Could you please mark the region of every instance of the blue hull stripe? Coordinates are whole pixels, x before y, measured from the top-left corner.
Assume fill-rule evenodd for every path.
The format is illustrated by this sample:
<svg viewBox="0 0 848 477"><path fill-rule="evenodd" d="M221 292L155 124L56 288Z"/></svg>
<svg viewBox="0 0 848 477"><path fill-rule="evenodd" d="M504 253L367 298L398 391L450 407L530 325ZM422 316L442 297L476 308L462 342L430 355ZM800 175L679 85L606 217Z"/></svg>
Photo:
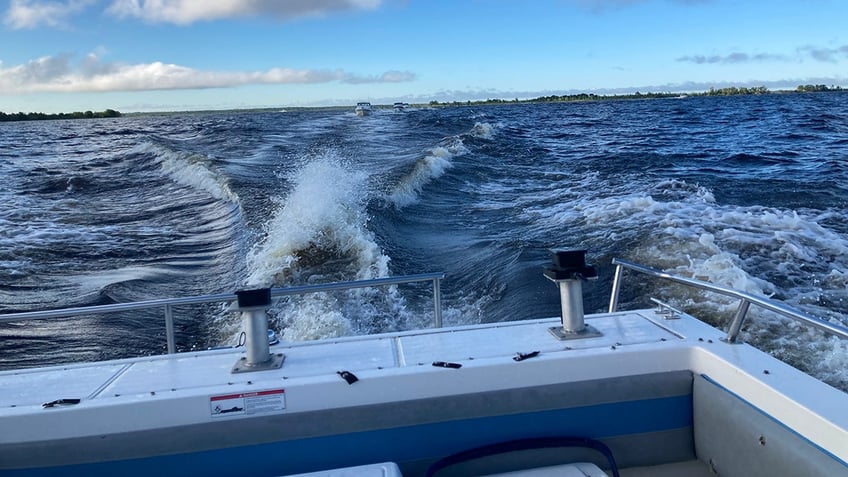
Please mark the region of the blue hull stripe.
<svg viewBox="0 0 848 477"><path fill-rule="evenodd" d="M400 462L441 457L466 449L492 443L515 439L545 436L578 436L598 439L691 427L693 414L691 394L657 399L622 402L575 408L442 422L313 438L174 455L101 463L9 471L0 471L1 475L18 477L65 476L131 476L160 477L193 475L198 476L275 476L386 461Z"/></svg>

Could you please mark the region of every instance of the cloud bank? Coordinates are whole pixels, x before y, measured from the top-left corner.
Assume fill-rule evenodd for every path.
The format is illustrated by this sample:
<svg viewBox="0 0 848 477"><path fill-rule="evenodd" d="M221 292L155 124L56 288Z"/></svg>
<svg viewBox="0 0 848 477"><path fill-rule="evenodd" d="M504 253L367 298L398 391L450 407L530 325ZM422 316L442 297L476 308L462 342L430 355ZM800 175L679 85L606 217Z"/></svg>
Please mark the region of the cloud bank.
<svg viewBox="0 0 848 477"><path fill-rule="evenodd" d="M834 48L827 48L808 46L798 48L795 55L788 55L764 53L752 54L741 52L735 52L725 55L689 55L677 58L676 61L681 62L689 62L697 64L738 64L771 61L786 62L801 61L806 59L810 59L815 61L835 63L840 59L844 58L848 59L848 45Z"/></svg>
<svg viewBox="0 0 848 477"><path fill-rule="evenodd" d="M844 58L848 59L848 45L844 45L836 48L823 48L811 46L806 46L799 49L799 53L810 57L815 60L825 62L835 63L840 59Z"/></svg>
<svg viewBox="0 0 848 477"><path fill-rule="evenodd" d="M14 29L26 29L35 28L42 25L56 27L64 26L68 18L81 12L98 0L69 0L65 2L53 1L11 0L9 7L4 17L4 24Z"/></svg>
<svg viewBox="0 0 848 477"><path fill-rule="evenodd" d="M283 20L307 17L319 17L342 11L355 10L373 10L381 6L382 0L196 0L112 0L105 8L104 13L120 18L135 18L154 23L167 23L186 25L200 21L210 21L231 18L255 16L271 17ZM72 17L101 2L97 0L11 0L9 7L4 16L4 24L14 29L30 29L42 26L58 27L67 25Z"/></svg>
<svg viewBox="0 0 848 477"><path fill-rule="evenodd" d="M266 15L281 19L288 19L311 16L321 16L338 11L363 9L368 10L375 9L380 5L381 0L230 0L199 1L195 0L114 0L107 10L108 13L121 17L134 17L153 22L171 23L184 25L199 21L206 21L237 17Z"/></svg>
<svg viewBox="0 0 848 477"><path fill-rule="evenodd" d="M375 83L392 83L413 81L417 78L414 73L403 71L388 71L378 75L362 76L339 69L308 69L274 68L264 71L204 71L178 65L159 62L132 65L102 62L94 53L88 55L81 61L75 63L72 55L66 54L39 58L18 66L6 67L0 64L0 94L12 94L46 92L74 93L79 92L134 91L224 88L248 85L313 84L335 82L354 84Z"/></svg>
<svg viewBox="0 0 848 477"><path fill-rule="evenodd" d="M702 55L696 55L686 56L676 59L680 62L690 62L698 64L732 64L747 63L765 61L787 61L789 58L783 55L769 54L762 53L753 55L739 52L735 52L727 55L712 55L708 56Z"/></svg>

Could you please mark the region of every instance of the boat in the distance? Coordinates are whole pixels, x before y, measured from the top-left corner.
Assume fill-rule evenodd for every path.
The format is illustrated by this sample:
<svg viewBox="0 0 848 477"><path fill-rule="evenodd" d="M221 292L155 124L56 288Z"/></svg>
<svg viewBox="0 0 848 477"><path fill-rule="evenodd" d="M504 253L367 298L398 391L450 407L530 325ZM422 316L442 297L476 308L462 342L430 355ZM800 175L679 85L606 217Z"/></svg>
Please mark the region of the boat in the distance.
<svg viewBox="0 0 848 477"><path fill-rule="evenodd" d="M372 106L370 102L358 102L355 108L355 114L358 116L366 116L372 114Z"/></svg>
<svg viewBox="0 0 848 477"><path fill-rule="evenodd" d="M584 251L554 251L552 264L542 271L561 295L561 317L442 327L440 273L168 299L61 310L0 315L0 323L156 308L164 311L169 354L0 372L0 474L8 476L233 476L343 476L573 475L578 476L848 476L848 394L739 340L750 306L760 308L845 340L848 328L804 314L773 300L616 259L608 312L583 315L582 282L598 277L596 268L585 264ZM370 287L395 287L414 282L433 283L433 328L303 342L277 342L267 325L270 303L289 295ZM173 315L184 306L227 301L244 320L246 341L244 347L175 353ZM618 298L621 287L642 287L653 279L722 295L739 302L728 331L723 332L659 299L655 308L619 311Z"/></svg>
<svg viewBox="0 0 848 477"><path fill-rule="evenodd" d="M404 111L409 107L409 103L403 102L395 102L393 105L393 110L396 111Z"/></svg>

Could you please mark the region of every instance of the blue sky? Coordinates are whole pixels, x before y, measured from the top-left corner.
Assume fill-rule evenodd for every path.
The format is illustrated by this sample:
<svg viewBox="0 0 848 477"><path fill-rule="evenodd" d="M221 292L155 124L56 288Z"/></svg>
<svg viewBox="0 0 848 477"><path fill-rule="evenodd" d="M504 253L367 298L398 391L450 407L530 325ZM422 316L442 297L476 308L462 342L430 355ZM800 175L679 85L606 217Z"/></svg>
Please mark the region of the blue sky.
<svg viewBox="0 0 848 477"><path fill-rule="evenodd" d="M848 85L848 0L220 0L4 0L0 6L0 112L60 112L114 109L124 112L342 105L363 101L377 103L529 98L547 95L586 92L606 94L658 91L686 92L731 86L765 86L771 89L793 89L800 84Z"/></svg>

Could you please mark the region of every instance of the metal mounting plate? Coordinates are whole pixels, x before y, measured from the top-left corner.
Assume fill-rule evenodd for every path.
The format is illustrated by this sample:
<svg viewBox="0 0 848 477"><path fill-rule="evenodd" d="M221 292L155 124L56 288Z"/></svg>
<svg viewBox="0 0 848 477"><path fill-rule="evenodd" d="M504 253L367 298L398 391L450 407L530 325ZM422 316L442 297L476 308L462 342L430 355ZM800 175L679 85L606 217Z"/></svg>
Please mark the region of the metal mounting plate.
<svg viewBox="0 0 848 477"><path fill-rule="evenodd" d="M603 334L595 328L590 325L585 325L584 330L577 332L572 332L564 330L562 326L549 328L549 331L560 341L590 338L603 336Z"/></svg>
<svg viewBox="0 0 848 477"><path fill-rule="evenodd" d="M248 365L246 357L241 357L233 366L231 372L233 374L259 371L263 371L281 368L286 356L282 353L272 353L269 360L263 363Z"/></svg>

